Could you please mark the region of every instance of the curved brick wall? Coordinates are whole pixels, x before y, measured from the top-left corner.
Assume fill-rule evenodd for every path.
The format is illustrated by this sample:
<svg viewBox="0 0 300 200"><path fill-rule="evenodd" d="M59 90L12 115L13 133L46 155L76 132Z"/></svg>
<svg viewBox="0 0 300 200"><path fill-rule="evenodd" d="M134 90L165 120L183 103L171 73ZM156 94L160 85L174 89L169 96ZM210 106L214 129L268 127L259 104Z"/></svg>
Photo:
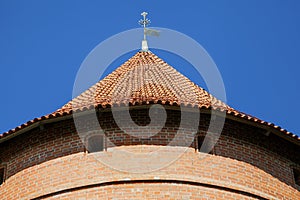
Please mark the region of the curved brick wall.
<svg viewBox="0 0 300 200"><path fill-rule="evenodd" d="M130 175L129 180L137 180L142 182L122 183L129 175L125 173L117 172L98 163L95 165L92 154L85 153L85 148L76 131L72 119L46 124L41 128L36 128L12 139L0 144L0 158L6 167L6 182L0 186L0 199L36 198L46 194L52 194L52 198L62 194L63 198L71 197L75 194L86 195L87 191L91 191L90 195L101 195L104 191L109 196L114 187L125 193L138 184L148 196L162 184L169 190L183 184L192 196L203 190L208 196L213 194L218 195L219 191L224 191L233 199L247 199L256 198L248 194L257 195L264 198L293 199L299 198L299 192L293 178L291 166L300 163L300 158L295 152L299 152L299 147L271 134L265 137L264 130L230 120L226 120L223 132L214 150L215 155L210 155L205 163L198 161L197 157L202 154L194 151L195 142L190 145L190 150L173 165L161 171L138 176ZM167 145L176 133L180 117L180 111L168 110L168 117L166 125L159 133L149 139L138 139L123 133L116 125L113 120L111 112L103 112L99 114L99 121L106 135L115 146L122 146L117 148L136 148L133 145ZM146 125L149 121L147 110L132 110L131 114L135 122L140 125ZM201 114L198 134L204 134L209 124L209 116ZM159 175L159 180L165 180L165 182L143 182L143 180L152 180ZM86 117L86 131L91 131L89 127L92 127L91 121ZM184 183L177 182L174 186L172 180L188 182ZM150 191L144 190L148 186L154 189ZM72 192L64 191L75 188ZM87 188L76 188L87 185ZM188 124L186 132L189 136ZM165 194L154 193L158 196Z"/></svg>
<svg viewBox="0 0 300 200"><path fill-rule="evenodd" d="M180 199L184 200L197 199L228 199L251 200L257 198L248 197L244 195L218 190L213 189L200 186L187 185L181 184L159 183L140 183L138 184L121 184L106 186L98 188L94 188L83 190L77 191L70 193L58 195L48 198L49 199L56 199L58 198L62 200L79 198L86 199ZM164 188L164 191L161 190Z"/></svg>
<svg viewBox="0 0 300 200"><path fill-rule="evenodd" d="M183 180L184 189L185 187L189 196L201 193L203 187L212 192L209 194L218 193L224 191L234 199L238 199L242 195L244 198L257 197L268 199L300 199L300 193L295 189L281 182L269 174L249 164L231 159L213 155L208 155L202 160L202 153L198 153L190 149L174 163L160 170L147 173L129 173L117 171L107 166L96 160L93 154L83 153L79 153L45 162L26 169L9 178L1 187L1 199L31 199L35 198L39 199L43 197L47 198L61 196L68 196L72 197L73 192L85 195L87 190L92 190L98 192L112 192L110 188L118 188L118 185L124 185L119 188L119 192L123 190L129 192L128 196L133 195L131 189L143 189L147 185L162 185L166 184L166 188L160 186L160 192L165 193L170 192L170 188L179 186ZM124 146L115 148L120 148L140 151L141 146ZM143 150L148 151L156 146L149 146ZM97 154L100 156L110 152L102 152ZM165 147L169 149L172 148L176 151L176 147ZM186 195L177 193L178 197ZM153 180L148 184L146 180ZM133 182L139 179L139 182ZM226 199L225 197L220 199Z"/></svg>

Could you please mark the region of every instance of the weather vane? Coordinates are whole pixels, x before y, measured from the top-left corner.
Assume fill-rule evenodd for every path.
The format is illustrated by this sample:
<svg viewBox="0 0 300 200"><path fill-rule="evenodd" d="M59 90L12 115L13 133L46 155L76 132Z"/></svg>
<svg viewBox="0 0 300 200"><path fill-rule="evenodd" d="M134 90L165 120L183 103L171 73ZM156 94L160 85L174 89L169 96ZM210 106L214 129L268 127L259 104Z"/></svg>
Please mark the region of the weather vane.
<svg viewBox="0 0 300 200"><path fill-rule="evenodd" d="M147 18L146 18L148 14L147 12L144 12L140 14L143 16L143 17L144 18L139 20L139 24L144 28L144 37L142 43L142 51L147 51L149 50L147 42L146 35L153 36L159 36L159 31L152 29L146 28L150 23L151 21Z"/></svg>

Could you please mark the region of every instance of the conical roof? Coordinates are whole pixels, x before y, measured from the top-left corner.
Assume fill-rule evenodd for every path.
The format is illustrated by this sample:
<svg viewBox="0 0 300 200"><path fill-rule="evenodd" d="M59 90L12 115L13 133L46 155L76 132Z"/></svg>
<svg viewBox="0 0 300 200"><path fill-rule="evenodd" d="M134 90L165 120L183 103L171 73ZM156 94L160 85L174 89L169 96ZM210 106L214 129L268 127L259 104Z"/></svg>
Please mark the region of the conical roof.
<svg viewBox="0 0 300 200"><path fill-rule="evenodd" d="M231 116L237 119L242 119L267 128L273 128L279 132L283 137L287 136L295 142L299 142L300 138L282 128L271 123L266 122L250 115L243 113L232 108L223 102L214 97L202 88L195 84L175 69L154 54L149 52L139 52L103 79L53 113L29 121L11 130L0 135L0 139L25 129L26 130L40 121L66 116L71 114L79 110L85 110L96 107L101 108L124 105L128 104L132 106L137 105L158 104L171 105L176 106L181 105L206 109L214 109L226 112L227 116Z"/></svg>
<svg viewBox="0 0 300 200"><path fill-rule="evenodd" d="M174 105L188 105L194 107L205 108L214 107L215 109L235 111L224 103L211 95L202 88L195 84L175 69L151 52L138 52L122 65L102 80L97 83L90 88L55 112L68 112L75 109L80 109L87 108L91 106L99 106L103 107L112 106L118 106L122 104L126 104L135 105L156 103Z"/></svg>

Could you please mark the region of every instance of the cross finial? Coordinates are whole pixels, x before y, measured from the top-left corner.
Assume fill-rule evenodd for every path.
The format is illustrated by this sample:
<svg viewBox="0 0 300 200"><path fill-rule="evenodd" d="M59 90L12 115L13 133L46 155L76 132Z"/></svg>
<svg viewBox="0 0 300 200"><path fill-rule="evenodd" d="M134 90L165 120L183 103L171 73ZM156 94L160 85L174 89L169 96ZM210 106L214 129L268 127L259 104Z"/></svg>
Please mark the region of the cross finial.
<svg viewBox="0 0 300 200"><path fill-rule="evenodd" d="M140 14L143 16L143 19L139 20L139 24L145 28L146 28L146 25L147 27L150 23L150 20L145 17L149 14L147 12L143 12L143 13Z"/></svg>
<svg viewBox="0 0 300 200"><path fill-rule="evenodd" d="M142 51L148 51L148 46L146 38L146 25L147 27L150 23L150 20L145 17L149 14L146 12L142 12L141 14L143 17L143 19L139 20L139 24L144 28L144 38L142 42Z"/></svg>
<svg viewBox="0 0 300 200"><path fill-rule="evenodd" d="M146 35L159 36L159 31L153 29L145 28L150 24L150 20L146 18L148 14L147 12L142 12L141 14L143 17L144 18L139 20L139 24L143 27L144 31L144 38L142 42L142 51L146 51L150 50L148 48L147 40L146 39Z"/></svg>

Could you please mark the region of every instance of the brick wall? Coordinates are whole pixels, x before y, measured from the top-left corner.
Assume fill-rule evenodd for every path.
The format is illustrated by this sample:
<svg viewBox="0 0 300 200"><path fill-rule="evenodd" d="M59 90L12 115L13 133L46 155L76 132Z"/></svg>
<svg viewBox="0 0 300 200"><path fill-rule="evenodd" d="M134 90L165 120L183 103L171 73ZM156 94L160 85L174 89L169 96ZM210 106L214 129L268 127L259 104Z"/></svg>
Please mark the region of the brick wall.
<svg viewBox="0 0 300 200"><path fill-rule="evenodd" d="M135 192L127 189L141 189L150 184L163 185L167 187L160 187L160 193L166 193L173 188L171 186L183 184L186 189L199 187L197 193L200 195L207 193L202 191L203 187L215 194L224 192L236 199L241 196L248 198L253 197L263 199L300 199L300 193L292 187L285 184L267 173L252 165L229 158L225 158L221 156L209 155L203 158L203 153L195 153L194 149L189 149L186 153L173 163L159 170L152 171L148 173L129 173L116 170L96 160L94 154L82 153L74 154L45 162L26 169L10 177L4 184L0 186L1 191L0 198L4 200L7 199L44 199L64 196L72 198L72 193L84 195L91 189L101 191L111 195L112 192L110 188L119 188L119 192L124 194L124 197L133 196ZM122 146L117 148L129 151L140 151L144 146ZM148 148L144 148L145 152L155 150L157 146L148 146ZM94 153L99 157L105 156L111 152ZM164 147L169 150L177 147ZM183 195L177 191L177 196ZM150 162L156 162L152 160ZM228 199L224 197L222 199Z"/></svg>
<svg viewBox="0 0 300 200"><path fill-rule="evenodd" d="M272 175L272 182L278 179L277 188L287 187L289 192L293 191L297 196L300 193L290 187L298 188L294 183L291 165L299 165L299 156L295 152L299 152L299 147L285 141L274 135L264 136L264 130L230 120L226 120L223 132L213 152L221 157L226 157L231 158L230 162L236 162L236 164L231 166L234 170L239 165L243 165L240 161L248 162L259 173L264 173ZM76 155L81 152L85 152L85 148L76 131L73 121L71 119L44 125L43 128L36 128L10 140L0 144L0 157L2 164L6 166L6 180L4 184L0 186L0 191L5 189L8 193L8 187L15 184L14 180L21 175L23 180L28 182L26 187L33 187L38 185L33 183L30 185L27 179L30 179L29 174L37 172L35 170L41 166L47 166L47 163L58 162L64 157ZM165 127L157 134L149 138L136 138L128 134L124 134L117 126L112 117L112 112L103 112L99 114L99 121L109 142L108 147L117 147L123 145L167 145L174 138L179 126L180 111L168 110L168 117ZM143 109L141 110L132 110L131 115L136 123L140 125L147 125L150 121L148 115L148 110ZM201 114L198 134L204 134L209 124L209 116ZM186 137L178 141L177 146L186 146L185 138L187 140L194 136L189 129L189 123L181 125L186 128L185 133ZM241 172L241 177L230 175L241 185L251 186L253 177L249 177L247 181ZM93 122L87 116L83 122L85 126L83 131L91 131L90 127L94 127ZM277 189L268 184L270 188L266 189L265 193L270 195L279 196L284 193L280 191L274 193ZM68 174L55 176L56 183L60 179L64 180ZM242 169L251 176L256 173L246 168ZM37 173L34 178L42 180L43 173ZM261 183L255 183L258 191L261 190ZM69 187L76 187L74 181L70 181ZM102 189L95 190L95 195L101 194ZM186 173L185 171L179 172L176 168L175 172L181 175ZM201 171L201 167L193 169L197 172ZM18 195L16 191L12 190L12 195ZM190 146L194 148L196 144L194 141ZM193 151L194 156L200 153ZM222 167L214 169L222 171ZM50 181L48 187L54 184ZM110 174L116 172L106 171ZM126 184L123 189L128 189ZM81 160L75 161L80 164ZM72 167L72 162L68 164ZM55 170L61 171L57 167ZM220 176L215 178L220 180ZM24 189L24 185L19 187ZM239 181L246 182L241 184Z"/></svg>
<svg viewBox="0 0 300 200"><path fill-rule="evenodd" d="M54 199L59 199L63 200L72 199L80 199L78 198L87 199L179 199L186 200L195 199L208 200L215 199L238 200L251 200L256 198L246 196L241 194L228 192L223 190L217 190L213 188L209 188L201 186L190 185L169 183L144 183L139 183L118 184L114 185L106 185L101 187L91 188L85 189L63 194L56 195L48 198L49 200Z"/></svg>

